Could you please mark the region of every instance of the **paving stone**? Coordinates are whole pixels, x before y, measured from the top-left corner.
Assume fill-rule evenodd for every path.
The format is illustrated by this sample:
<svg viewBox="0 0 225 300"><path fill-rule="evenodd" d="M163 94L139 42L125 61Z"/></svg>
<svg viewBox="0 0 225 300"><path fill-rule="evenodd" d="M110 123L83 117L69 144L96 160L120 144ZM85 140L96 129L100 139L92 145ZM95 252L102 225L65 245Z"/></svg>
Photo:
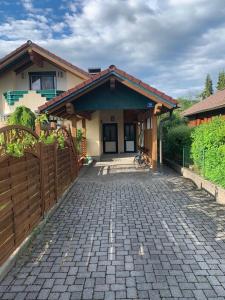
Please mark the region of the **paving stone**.
<svg viewBox="0 0 225 300"><path fill-rule="evenodd" d="M92 299L94 290L90 288L85 288L83 291L82 299Z"/></svg>
<svg viewBox="0 0 225 300"><path fill-rule="evenodd" d="M110 291L106 291L108 292L105 292L104 299L107 300L115 300L115 292Z"/></svg>
<svg viewBox="0 0 225 300"><path fill-rule="evenodd" d="M126 288L127 287L123 284L112 284L111 287L112 290L115 291L125 290Z"/></svg>
<svg viewBox="0 0 225 300"><path fill-rule="evenodd" d="M115 266L107 266L107 275L111 275L115 274Z"/></svg>
<svg viewBox="0 0 225 300"><path fill-rule="evenodd" d="M130 287L126 289L127 294L127 298L130 299L136 299L137 297L137 289L135 288Z"/></svg>
<svg viewBox="0 0 225 300"><path fill-rule="evenodd" d="M38 295L38 299L48 299L48 297L51 291L50 289L42 289Z"/></svg>
<svg viewBox="0 0 225 300"><path fill-rule="evenodd" d="M37 299L38 295L37 291L36 293L28 292L30 293L26 293L26 300L32 300Z"/></svg>
<svg viewBox="0 0 225 300"><path fill-rule="evenodd" d="M125 299L126 298L127 300L126 294L126 290L122 290L118 291L117 289L116 294L116 299Z"/></svg>
<svg viewBox="0 0 225 300"><path fill-rule="evenodd" d="M54 285L52 289L53 292L65 292L67 290L67 286L59 285Z"/></svg>
<svg viewBox="0 0 225 300"><path fill-rule="evenodd" d="M27 293L22 292L18 292L20 293L17 293L14 299L17 300L25 300L27 296Z"/></svg>
<svg viewBox="0 0 225 300"><path fill-rule="evenodd" d="M98 291L94 292L93 299L99 300L104 299L104 292L96 292Z"/></svg>
<svg viewBox="0 0 225 300"><path fill-rule="evenodd" d="M173 286L175 287L171 286L170 289L172 297L180 298L179 297L181 298L182 296L183 298L182 293L179 287Z"/></svg>
<svg viewBox="0 0 225 300"><path fill-rule="evenodd" d="M133 164L133 158L114 159L97 163L84 174L74 185L66 197L65 201L61 204L42 230L31 243L28 250L21 255L14 267L0 284L0 299L59 299L63 300L72 299L155 299L218 299L225 299L225 244L223 240L217 239L218 228L224 228L225 210L212 199L206 192L197 190L193 184L168 169L154 174L143 168L135 168ZM107 169L107 175L101 175L101 170ZM46 243L51 240L47 250Z"/></svg>
<svg viewBox="0 0 225 300"><path fill-rule="evenodd" d="M1 296L3 300L4 299L11 300L11 299L15 299L16 295L16 293L11 293L7 292L5 293Z"/></svg>
<svg viewBox="0 0 225 300"><path fill-rule="evenodd" d="M71 300L78 300L82 299L82 292L72 292L71 295Z"/></svg>
<svg viewBox="0 0 225 300"><path fill-rule="evenodd" d="M64 292L60 294L59 300L70 300L71 298L71 293L67 292Z"/></svg>
<svg viewBox="0 0 225 300"><path fill-rule="evenodd" d="M60 297L60 293L52 292L51 294L50 292L48 299L53 300L58 300Z"/></svg>
<svg viewBox="0 0 225 300"><path fill-rule="evenodd" d="M115 282L115 275L106 275L106 283L109 284L114 284Z"/></svg>

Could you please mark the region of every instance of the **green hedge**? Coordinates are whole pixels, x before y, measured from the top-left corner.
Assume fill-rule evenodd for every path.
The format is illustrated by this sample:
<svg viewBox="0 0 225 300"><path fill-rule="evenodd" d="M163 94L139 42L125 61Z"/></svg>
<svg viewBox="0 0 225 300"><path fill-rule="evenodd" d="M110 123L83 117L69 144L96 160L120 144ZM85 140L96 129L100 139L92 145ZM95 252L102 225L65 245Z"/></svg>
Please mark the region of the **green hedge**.
<svg viewBox="0 0 225 300"><path fill-rule="evenodd" d="M168 158L173 160L178 163L182 165L183 159L183 148L185 147L189 148L191 145L191 137L192 129L188 127L188 126L184 124L180 124L180 125L168 129L168 131L166 134L164 142L165 156Z"/></svg>
<svg viewBox="0 0 225 300"><path fill-rule="evenodd" d="M199 171L205 178L218 184L223 187L225 187L225 120L221 117L215 117L212 121L206 124L203 124L195 128L192 134L193 143L192 144L191 151L194 162L194 164Z"/></svg>

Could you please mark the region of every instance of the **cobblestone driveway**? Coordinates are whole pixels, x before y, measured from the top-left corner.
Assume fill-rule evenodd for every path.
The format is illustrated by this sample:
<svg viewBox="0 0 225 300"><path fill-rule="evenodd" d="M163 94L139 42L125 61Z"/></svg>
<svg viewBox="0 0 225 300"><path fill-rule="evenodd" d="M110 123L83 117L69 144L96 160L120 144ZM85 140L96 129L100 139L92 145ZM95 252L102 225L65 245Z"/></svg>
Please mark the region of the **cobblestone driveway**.
<svg viewBox="0 0 225 300"><path fill-rule="evenodd" d="M225 233L224 229L225 215L225 207L216 204L206 193L196 190L192 184L168 170L163 173L153 174L147 170L140 169L136 171L130 158L125 158L121 160L100 162L88 171L74 186L64 202L47 224L42 233L37 236L28 249L19 259L17 265L0 284L0 299L155 299L225 299Z"/></svg>

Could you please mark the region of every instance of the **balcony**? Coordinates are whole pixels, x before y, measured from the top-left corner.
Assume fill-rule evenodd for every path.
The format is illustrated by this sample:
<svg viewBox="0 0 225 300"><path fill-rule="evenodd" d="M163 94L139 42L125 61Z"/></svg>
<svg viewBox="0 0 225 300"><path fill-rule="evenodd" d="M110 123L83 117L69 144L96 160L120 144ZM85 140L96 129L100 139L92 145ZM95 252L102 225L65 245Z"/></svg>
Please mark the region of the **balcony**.
<svg viewBox="0 0 225 300"><path fill-rule="evenodd" d="M24 90L8 91L3 94L5 99L8 104L8 105L12 106L26 95L26 94L33 93L39 94L41 97L45 98L45 101L48 101L64 92L65 91L52 89L50 90L39 90L33 91L35 90L30 91L28 90Z"/></svg>

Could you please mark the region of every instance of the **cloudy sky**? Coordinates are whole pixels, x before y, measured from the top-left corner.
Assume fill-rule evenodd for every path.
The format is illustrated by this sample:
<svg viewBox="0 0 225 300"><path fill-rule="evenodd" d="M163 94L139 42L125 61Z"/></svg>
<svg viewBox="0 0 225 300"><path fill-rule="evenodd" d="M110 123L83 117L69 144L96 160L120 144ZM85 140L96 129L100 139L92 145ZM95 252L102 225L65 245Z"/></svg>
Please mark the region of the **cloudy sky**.
<svg viewBox="0 0 225 300"><path fill-rule="evenodd" d="M99 66L105 68L112 63L174 97L195 95L202 89L206 74L210 73L216 83L218 71L225 69L225 0L53 0L0 0L0 58L29 39L83 68Z"/></svg>

